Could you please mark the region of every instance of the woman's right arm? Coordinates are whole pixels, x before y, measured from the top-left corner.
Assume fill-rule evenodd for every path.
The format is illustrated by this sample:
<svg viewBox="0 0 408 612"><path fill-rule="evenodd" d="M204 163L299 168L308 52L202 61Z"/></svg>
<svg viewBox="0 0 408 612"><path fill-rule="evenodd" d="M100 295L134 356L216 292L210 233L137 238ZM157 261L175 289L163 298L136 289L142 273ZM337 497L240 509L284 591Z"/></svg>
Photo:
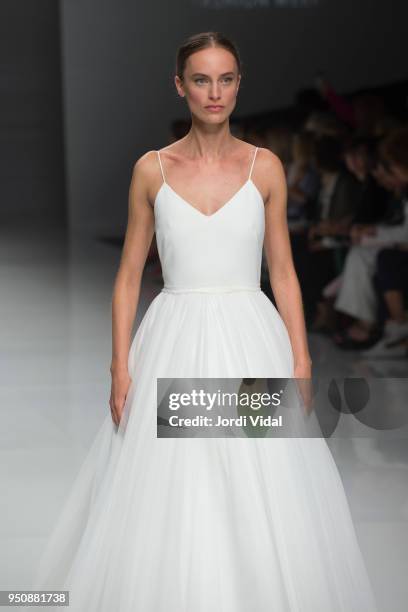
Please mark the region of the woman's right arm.
<svg viewBox="0 0 408 612"><path fill-rule="evenodd" d="M131 333L139 299L143 271L154 233L154 215L149 188L157 179L157 170L154 159L155 153L150 151L136 161L133 169L129 191L127 228L118 271L115 279L112 298L112 358L110 370L112 379L111 396L109 402L114 423L119 424L131 379L128 370L128 358L131 340Z"/></svg>

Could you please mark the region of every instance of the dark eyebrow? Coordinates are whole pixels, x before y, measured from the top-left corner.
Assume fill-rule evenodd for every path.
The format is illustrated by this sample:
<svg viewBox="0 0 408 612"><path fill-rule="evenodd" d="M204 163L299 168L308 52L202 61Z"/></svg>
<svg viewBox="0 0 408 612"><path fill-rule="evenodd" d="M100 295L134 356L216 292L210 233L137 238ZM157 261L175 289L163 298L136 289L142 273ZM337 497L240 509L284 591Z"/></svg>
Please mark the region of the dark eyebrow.
<svg viewBox="0 0 408 612"><path fill-rule="evenodd" d="M207 77L208 75L201 73L195 73L191 76L193 77L202 76ZM234 72L232 71L228 72L227 72L220 75L221 76L234 75Z"/></svg>

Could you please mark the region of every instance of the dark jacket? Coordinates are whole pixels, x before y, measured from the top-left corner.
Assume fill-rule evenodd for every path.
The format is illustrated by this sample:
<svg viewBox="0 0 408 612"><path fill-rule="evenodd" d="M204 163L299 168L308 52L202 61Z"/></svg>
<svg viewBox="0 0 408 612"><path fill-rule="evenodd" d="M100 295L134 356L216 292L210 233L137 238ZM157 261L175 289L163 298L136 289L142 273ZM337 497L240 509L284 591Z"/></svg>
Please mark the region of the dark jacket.
<svg viewBox="0 0 408 612"><path fill-rule="evenodd" d="M374 224L382 220L387 210L387 202L389 198L389 193L375 181L372 175L368 175L364 182L361 183L362 187L361 199L355 215L353 219L353 223L368 224Z"/></svg>
<svg viewBox="0 0 408 612"><path fill-rule="evenodd" d="M339 173L330 201L326 218L328 220L339 221L349 216L351 219L358 209L361 196L363 190L362 185L352 174L345 169L341 169ZM314 211L311 217L313 221L317 222L322 220L322 206L317 196L314 206Z"/></svg>

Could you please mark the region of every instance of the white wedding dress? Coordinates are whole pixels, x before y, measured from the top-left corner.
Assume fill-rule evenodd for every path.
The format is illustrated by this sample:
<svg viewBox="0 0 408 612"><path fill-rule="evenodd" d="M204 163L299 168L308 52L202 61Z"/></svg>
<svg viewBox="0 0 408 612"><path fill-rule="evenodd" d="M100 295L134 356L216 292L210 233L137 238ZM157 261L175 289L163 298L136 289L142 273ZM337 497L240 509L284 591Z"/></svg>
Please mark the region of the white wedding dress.
<svg viewBox="0 0 408 612"><path fill-rule="evenodd" d="M377 609L340 476L325 438L157 438L156 378L189 377L261 378L293 376L293 355L287 330L276 308L259 287L265 222L263 198L251 178L256 148L247 180L229 201L212 215L205 215L175 192L166 181L159 155L163 181L154 205L157 242L165 286L149 305L132 341L127 365L132 379L119 428L114 426L110 413L106 415L76 479L42 557L32 589L70 590L70 612L373 612Z"/></svg>

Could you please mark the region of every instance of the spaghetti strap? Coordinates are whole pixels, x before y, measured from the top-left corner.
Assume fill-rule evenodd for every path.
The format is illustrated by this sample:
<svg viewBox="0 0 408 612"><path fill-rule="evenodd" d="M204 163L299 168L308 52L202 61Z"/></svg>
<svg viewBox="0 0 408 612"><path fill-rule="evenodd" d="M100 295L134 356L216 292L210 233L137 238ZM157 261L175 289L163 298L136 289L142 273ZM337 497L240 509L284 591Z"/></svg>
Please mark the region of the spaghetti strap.
<svg viewBox="0 0 408 612"><path fill-rule="evenodd" d="M162 164L159 150L157 150L158 158L161 170L162 178L163 178L163 182L166 183L165 177Z"/></svg>
<svg viewBox="0 0 408 612"><path fill-rule="evenodd" d="M258 147L256 147L252 162L250 169L248 180L248 182L251 178L251 176L255 160L258 149Z"/></svg>

